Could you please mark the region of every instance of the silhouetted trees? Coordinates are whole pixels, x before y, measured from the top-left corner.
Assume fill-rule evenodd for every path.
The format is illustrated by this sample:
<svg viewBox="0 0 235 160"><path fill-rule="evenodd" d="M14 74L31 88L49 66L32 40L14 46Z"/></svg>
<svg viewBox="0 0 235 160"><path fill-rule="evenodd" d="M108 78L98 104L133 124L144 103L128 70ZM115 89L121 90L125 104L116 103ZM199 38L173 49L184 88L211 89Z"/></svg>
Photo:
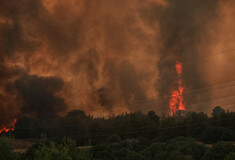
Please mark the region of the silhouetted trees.
<svg viewBox="0 0 235 160"><path fill-rule="evenodd" d="M160 122L160 117L157 115L156 114L154 111L149 111L148 114L149 119L153 121L159 126Z"/></svg>
<svg viewBox="0 0 235 160"><path fill-rule="evenodd" d="M71 111L66 116L50 119L45 119L26 117L20 118L17 123L15 129L14 134L16 138L40 138L41 133L45 133L49 139L59 139L66 136L76 139L79 144L87 144L90 140L92 144L97 144L106 141L107 143L107 138L111 135L117 135L123 139L144 137L142 138L153 139L160 142L168 140L168 139L180 136L195 138L206 143L212 143L223 140L224 141L230 141L234 140L235 130L235 112L226 112L221 107L217 106L213 110L212 117L208 117L205 113L190 112L181 114L177 114L172 117L164 117L160 118L154 111L150 111L146 114L140 112L128 113L110 117L108 118L94 118L87 115L84 111L78 110Z"/></svg>
<svg viewBox="0 0 235 160"><path fill-rule="evenodd" d="M202 131L201 136L201 140L206 143L214 143L218 141L230 141L234 140L234 132L230 129L225 127L217 126L210 126L208 127Z"/></svg>
<svg viewBox="0 0 235 160"><path fill-rule="evenodd" d="M213 109L212 114L212 116L215 117L222 116L220 115L225 114L225 110L219 106L217 106Z"/></svg>

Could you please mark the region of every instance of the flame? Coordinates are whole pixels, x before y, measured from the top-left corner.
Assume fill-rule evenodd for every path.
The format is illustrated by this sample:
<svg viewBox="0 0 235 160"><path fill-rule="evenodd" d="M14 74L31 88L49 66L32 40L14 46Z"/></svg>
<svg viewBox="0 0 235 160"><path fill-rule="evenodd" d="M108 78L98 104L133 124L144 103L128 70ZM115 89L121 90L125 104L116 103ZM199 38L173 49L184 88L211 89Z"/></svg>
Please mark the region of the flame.
<svg viewBox="0 0 235 160"><path fill-rule="evenodd" d="M13 123L12 123L8 129L6 126L2 125L0 129L0 135L2 132L6 132L6 133L10 131L14 131L15 125L17 121L17 119L15 118Z"/></svg>
<svg viewBox="0 0 235 160"><path fill-rule="evenodd" d="M171 93L169 104L169 107L171 111L171 115L172 117L174 113L178 110L185 110L185 106L183 100L184 102L183 96L184 86L183 88L182 81L182 77L181 79L182 71L182 63L178 61L176 61L176 63L175 67L178 77L177 83L178 87L176 90L172 90Z"/></svg>

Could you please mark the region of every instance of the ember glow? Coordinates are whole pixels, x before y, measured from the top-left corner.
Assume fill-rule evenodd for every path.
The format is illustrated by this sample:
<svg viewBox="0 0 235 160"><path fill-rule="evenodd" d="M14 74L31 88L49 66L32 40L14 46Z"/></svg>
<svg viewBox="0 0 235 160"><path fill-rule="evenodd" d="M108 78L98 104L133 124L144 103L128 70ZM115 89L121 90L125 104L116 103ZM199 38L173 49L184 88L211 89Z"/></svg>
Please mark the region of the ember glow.
<svg viewBox="0 0 235 160"><path fill-rule="evenodd" d="M9 126L11 127L7 127L3 125L0 127L0 134L4 132L6 132L6 133L10 131L14 131L16 122L17 122L17 119L14 119L14 122Z"/></svg>
<svg viewBox="0 0 235 160"><path fill-rule="evenodd" d="M176 90L172 90L171 93L170 101L169 103L169 107L171 111L171 116L173 116L176 111L179 110L185 110L185 106L183 100L184 102L183 96L184 86L183 88L182 81L182 63L178 61L176 61L176 63L175 68L178 76L177 83L177 88Z"/></svg>

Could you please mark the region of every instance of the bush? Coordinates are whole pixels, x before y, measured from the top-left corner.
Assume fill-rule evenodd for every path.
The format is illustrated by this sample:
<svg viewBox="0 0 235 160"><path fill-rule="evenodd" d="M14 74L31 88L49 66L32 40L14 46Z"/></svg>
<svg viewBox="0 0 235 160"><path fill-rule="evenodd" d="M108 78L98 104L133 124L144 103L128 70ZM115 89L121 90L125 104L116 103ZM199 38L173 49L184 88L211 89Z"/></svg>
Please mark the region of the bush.
<svg viewBox="0 0 235 160"><path fill-rule="evenodd" d="M172 151L178 151L184 154L185 155L191 155L194 159L199 160L200 160L203 155L204 155L208 148L203 145L198 144L194 139L190 138L180 137L178 137L173 139L169 141L168 140L167 146L167 150Z"/></svg>
<svg viewBox="0 0 235 160"><path fill-rule="evenodd" d="M18 154L13 152L13 149L10 143L10 139L6 137L0 137L0 160L17 160L18 158Z"/></svg>
<svg viewBox="0 0 235 160"><path fill-rule="evenodd" d="M121 141L121 137L119 135L113 134L114 135L110 135L108 138L108 142L111 143L120 143Z"/></svg>
<svg viewBox="0 0 235 160"><path fill-rule="evenodd" d="M190 155L185 155L178 151L174 151L170 153L169 152L168 158L167 156L166 160L193 160L192 156Z"/></svg>
<svg viewBox="0 0 235 160"><path fill-rule="evenodd" d="M235 152L235 146L231 143L219 142L217 143L212 145L212 148L206 152L206 153L202 158L202 160L220 160L224 159L225 156L232 152Z"/></svg>
<svg viewBox="0 0 235 160"><path fill-rule="evenodd" d="M136 152L130 152L127 157L126 160L145 160L145 158L140 154Z"/></svg>
<svg viewBox="0 0 235 160"><path fill-rule="evenodd" d="M224 159L225 160L235 160L235 152L232 152L228 154Z"/></svg>
<svg viewBox="0 0 235 160"><path fill-rule="evenodd" d="M65 138L59 143L52 142L47 140L46 138L42 137L42 139L41 139L31 147L29 148L23 157L23 159L32 160L57 160L88 160L92 159L92 155L90 151L88 150L82 149L84 150L79 150L77 149L75 141L72 140L68 138Z"/></svg>
<svg viewBox="0 0 235 160"><path fill-rule="evenodd" d="M123 159L129 155L130 151L129 149L125 148L121 148L118 152L120 160L121 159Z"/></svg>
<svg viewBox="0 0 235 160"><path fill-rule="evenodd" d="M142 151L142 153L146 159L154 159L154 156L155 158L157 154L158 156L158 153L162 153L165 152L166 145L162 143L153 143L153 144Z"/></svg>
<svg viewBox="0 0 235 160"><path fill-rule="evenodd" d="M142 152L144 156L148 159L153 159L157 160L166 159L185 159L191 159L200 160L202 156L206 153L207 149L208 148L203 145L198 144L194 139L182 137L178 137L171 140L170 140L166 143L155 143L151 145L151 146L147 148Z"/></svg>
<svg viewBox="0 0 235 160"><path fill-rule="evenodd" d="M123 141L122 140L122 144L125 148L126 147L131 150L135 150L136 148L139 144L139 140L137 139L127 139Z"/></svg>

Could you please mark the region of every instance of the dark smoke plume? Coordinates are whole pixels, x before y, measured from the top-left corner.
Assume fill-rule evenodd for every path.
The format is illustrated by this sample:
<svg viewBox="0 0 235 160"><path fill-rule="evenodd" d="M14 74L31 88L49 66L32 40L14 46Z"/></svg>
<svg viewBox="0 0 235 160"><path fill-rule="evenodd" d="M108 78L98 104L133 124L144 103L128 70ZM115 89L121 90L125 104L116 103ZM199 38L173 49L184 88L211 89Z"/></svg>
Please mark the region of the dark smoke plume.
<svg viewBox="0 0 235 160"><path fill-rule="evenodd" d="M141 85L141 78L136 72L135 68L128 61L124 61L120 63L121 64L115 62L115 60L109 60L104 66L104 74L108 79L106 86L101 88L97 90L98 95L100 104L106 108L108 109L112 109L113 105L115 105L117 99L123 100L124 104L127 104L130 108L134 109L138 109L134 107L136 107L134 102L139 100L140 99L146 99L145 90ZM120 99L119 95L123 95L121 96L125 99Z"/></svg>
<svg viewBox="0 0 235 160"><path fill-rule="evenodd" d="M206 39L205 36L208 28L207 27L209 23L216 19L217 15L216 10L218 6L218 0L210 0L206 1L202 0L168 0L165 2L169 5L164 8L159 8L159 6L154 7L155 12L152 12L158 15L157 20L159 24L160 28L160 34L162 42L162 47L159 53L159 61L157 65L159 72L159 79L156 83L156 85L160 95L166 97L162 105L163 108L167 107L169 99L170 91L176 89L177 81L177 74L175 70L176 59L177 60L183 63L183 84L186 89L190 90L208 85L204 78L203 80L202 74L198 66L200 62L201 57L200 56L203 52L205 55L205 51L199 50L202 41ZM186 105L199 101L201 97L199 93L197 94L188 96L186 94L185 97ZM210 98L209 94L206 95Z"/></svg>
<svg viewBox="0 0 235 160"><path fill-rule="evenodd" d="M188 91L216 83L218 79L222 82L232 78L234 65L231 61L231 56L220 56L220 61L211 58L203 64L201 58L215 51L221 52L226 49L234 50L234 23L234 1L209 0L205 1L201 0L65 0L0 0L0 116L4 119L11 119L18 115L55 116L61 112L65 112L75 109L83 110L88 114L95 116L105 116L139 110L154 110L160 113L169 111L168 104L170 90L175 87L177 75L174 68L176 59L180 60L183 64L183 84L185 88L184 101L188 104L211 98L214 92L187 94ZM227 69L222 69L226 63ZM223 30L223 34L216 34ZM218 71L217 75L214 68ZM187 109L191 109L189 105Z"/></svg>
<svg viewBox="0 0 235 160"><path fill-rule="evenodd" d="M26 75L22 77L15 81L15 86L19 94L22 98L24 100L23 105L20 109L22 114L34 115L41 118L46 117L48 118L57 116L57 113L65 110L66 106L63 98L60 98L54 94L58 93L61 90L63 86L63 82L61 79L54 77L39 77L35 75L31 76Z"/></svg>

